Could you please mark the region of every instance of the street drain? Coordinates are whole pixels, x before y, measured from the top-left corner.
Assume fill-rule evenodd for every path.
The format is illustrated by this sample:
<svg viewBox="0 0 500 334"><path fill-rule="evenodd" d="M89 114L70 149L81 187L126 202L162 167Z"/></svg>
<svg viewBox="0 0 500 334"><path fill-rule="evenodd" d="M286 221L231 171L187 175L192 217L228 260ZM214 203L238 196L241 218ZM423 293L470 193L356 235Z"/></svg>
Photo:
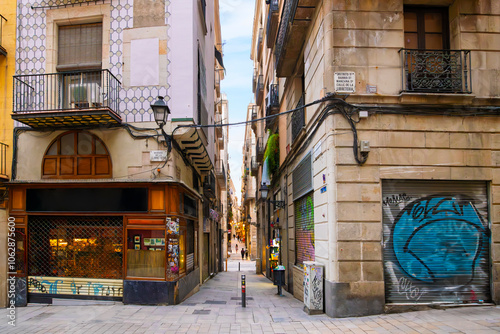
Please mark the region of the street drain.
<svg viewBox="0 0 500 334"><path fill-rule="evenodd" d="M208 300L204 302L206 303L204 304L225 304L228 302L224 301L220 301Z"/></svg>
<svg viewBox="0 0 500 334"><path fill-rule="evenodd" d="M206 315L210 314L210 310L195 310L194 309L193 314L199 314Z"/></svg>

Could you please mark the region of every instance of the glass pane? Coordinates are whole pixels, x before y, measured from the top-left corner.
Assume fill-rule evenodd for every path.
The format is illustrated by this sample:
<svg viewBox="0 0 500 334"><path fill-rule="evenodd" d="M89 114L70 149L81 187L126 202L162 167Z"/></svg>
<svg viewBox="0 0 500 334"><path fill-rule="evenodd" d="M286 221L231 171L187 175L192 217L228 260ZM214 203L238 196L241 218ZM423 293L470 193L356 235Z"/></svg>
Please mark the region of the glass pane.
<svg viewBox="0 0 500 334"><path fill-rule="evenodd" d="M19 274L24 273L25 271L25 257L26 237L26 233L24 229L20 228L16 228L15 231L15 272Z"/></svg>
<svg viewBox="0 0 500 334"><path fill-rule="evenodd" d="M405 48L410 49L418 49L418 34L416 33L406 33L404 34L405 38Z"/></svg>
<svg viewBox="0 0 500 334"><path fill-rule="evenodd" d="M57 141L53 143L47 152L46 156L47 155L51 155L49 156L57 155Z"/></svg>
<svg viewBox="0 0 500 334"><path fill-rule="evenodd" d="M436 49L440 50L443 49L442 36L441 34L426 34L425 37L425 48L428 49Z"/></svg>
<svg viewBox="0 0 500 334"><path fill-rule="evenodd" d="M127 276L151 278L164 278L166 261L165 254L165 230L141 230L131 229L127 231Z"/></svg>
<svg viewBox="0 0 500 334"><path fill-rule="evenodd" d="M75 153L74 150L74 133L70 133L70 134L65 135L60 139L61 145L61 155L72 155Z"/></svg>
<svg viewBox="0 0 500 334"><path fill-rule="evenodd" d="M78 133L78 154L83 155L87 155L92 154L92 137L90 134L86 133Z"/></svg>
<svg viewBox="0 0 500 334"><path fill-rule="evenodd" d="M102 143L98 140L95 141L96 150L96 154L107 154L107 152L105 148Z"/></svg>
<svg viewBox="0 0 500 334"><path fill-rule="evenodd" d="M435 32L439 33L442 32L442 23L443 25L442 18L442 14L440 13L426 13L424 18L425 24L425 32L427 33L431 32Z"/></svg>
<svg viewBox="0 0 500 334"><path fill-rule="evenodd" d="M404 15L404 31L407 32L416 32L417 30L417 14L415 13L409 12L405 12Z"/></svg>

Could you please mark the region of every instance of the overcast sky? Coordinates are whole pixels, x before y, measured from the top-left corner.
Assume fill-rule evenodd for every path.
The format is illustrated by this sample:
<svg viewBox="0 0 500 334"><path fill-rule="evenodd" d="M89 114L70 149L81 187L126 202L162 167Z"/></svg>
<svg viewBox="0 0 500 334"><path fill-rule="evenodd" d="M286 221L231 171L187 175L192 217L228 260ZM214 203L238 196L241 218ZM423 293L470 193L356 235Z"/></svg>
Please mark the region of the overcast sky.
<svg viewBox="0 0 500 334"><path fill-rule="evenodd" d="M226 69L226 75L221 84L222 92L228 95L229 124L246 120L247 105L253 101L252 84L253 64L250 58L250 51L253 19L255 4L254 0L220 0L220 15L222 30L222 40L224 44L223 49L224 57L223 61ZM242 151L244 140L244 126L230 126L228 143L229 161L231 176L235 185L236 193L241 202L241 179Z"/></svg>

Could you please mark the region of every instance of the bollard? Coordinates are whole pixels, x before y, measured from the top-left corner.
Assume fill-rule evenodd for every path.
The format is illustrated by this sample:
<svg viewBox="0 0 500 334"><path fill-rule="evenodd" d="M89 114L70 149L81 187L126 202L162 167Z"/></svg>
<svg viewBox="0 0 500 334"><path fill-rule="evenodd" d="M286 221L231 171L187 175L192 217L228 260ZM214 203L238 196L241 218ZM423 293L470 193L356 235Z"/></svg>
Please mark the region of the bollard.
<svg viewBox="0 0 500 334"><path fill-rule="evenodd" d="M238 271L240 271L240 262L238 262Z"/></svg>
<svg viewBox="0 0 500 334"><path fill-rule="evenodd" d="M246 308L246 286L245 275L241 275L241 289L242 303L242 307Z"/></svg>

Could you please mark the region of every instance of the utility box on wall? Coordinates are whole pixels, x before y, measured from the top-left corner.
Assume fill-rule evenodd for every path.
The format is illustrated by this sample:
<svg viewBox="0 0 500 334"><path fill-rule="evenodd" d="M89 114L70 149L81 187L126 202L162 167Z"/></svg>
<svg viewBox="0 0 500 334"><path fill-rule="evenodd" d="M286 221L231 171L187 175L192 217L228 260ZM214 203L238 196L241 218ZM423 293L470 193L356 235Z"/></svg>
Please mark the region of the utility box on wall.
<svg viewBox="0 0 500 334"><path fill-rule="evenodd" d="M309 314L319 314L324 312L324 266L319 263L311 261L304 261L304 305L304 311Z"/></svg>

